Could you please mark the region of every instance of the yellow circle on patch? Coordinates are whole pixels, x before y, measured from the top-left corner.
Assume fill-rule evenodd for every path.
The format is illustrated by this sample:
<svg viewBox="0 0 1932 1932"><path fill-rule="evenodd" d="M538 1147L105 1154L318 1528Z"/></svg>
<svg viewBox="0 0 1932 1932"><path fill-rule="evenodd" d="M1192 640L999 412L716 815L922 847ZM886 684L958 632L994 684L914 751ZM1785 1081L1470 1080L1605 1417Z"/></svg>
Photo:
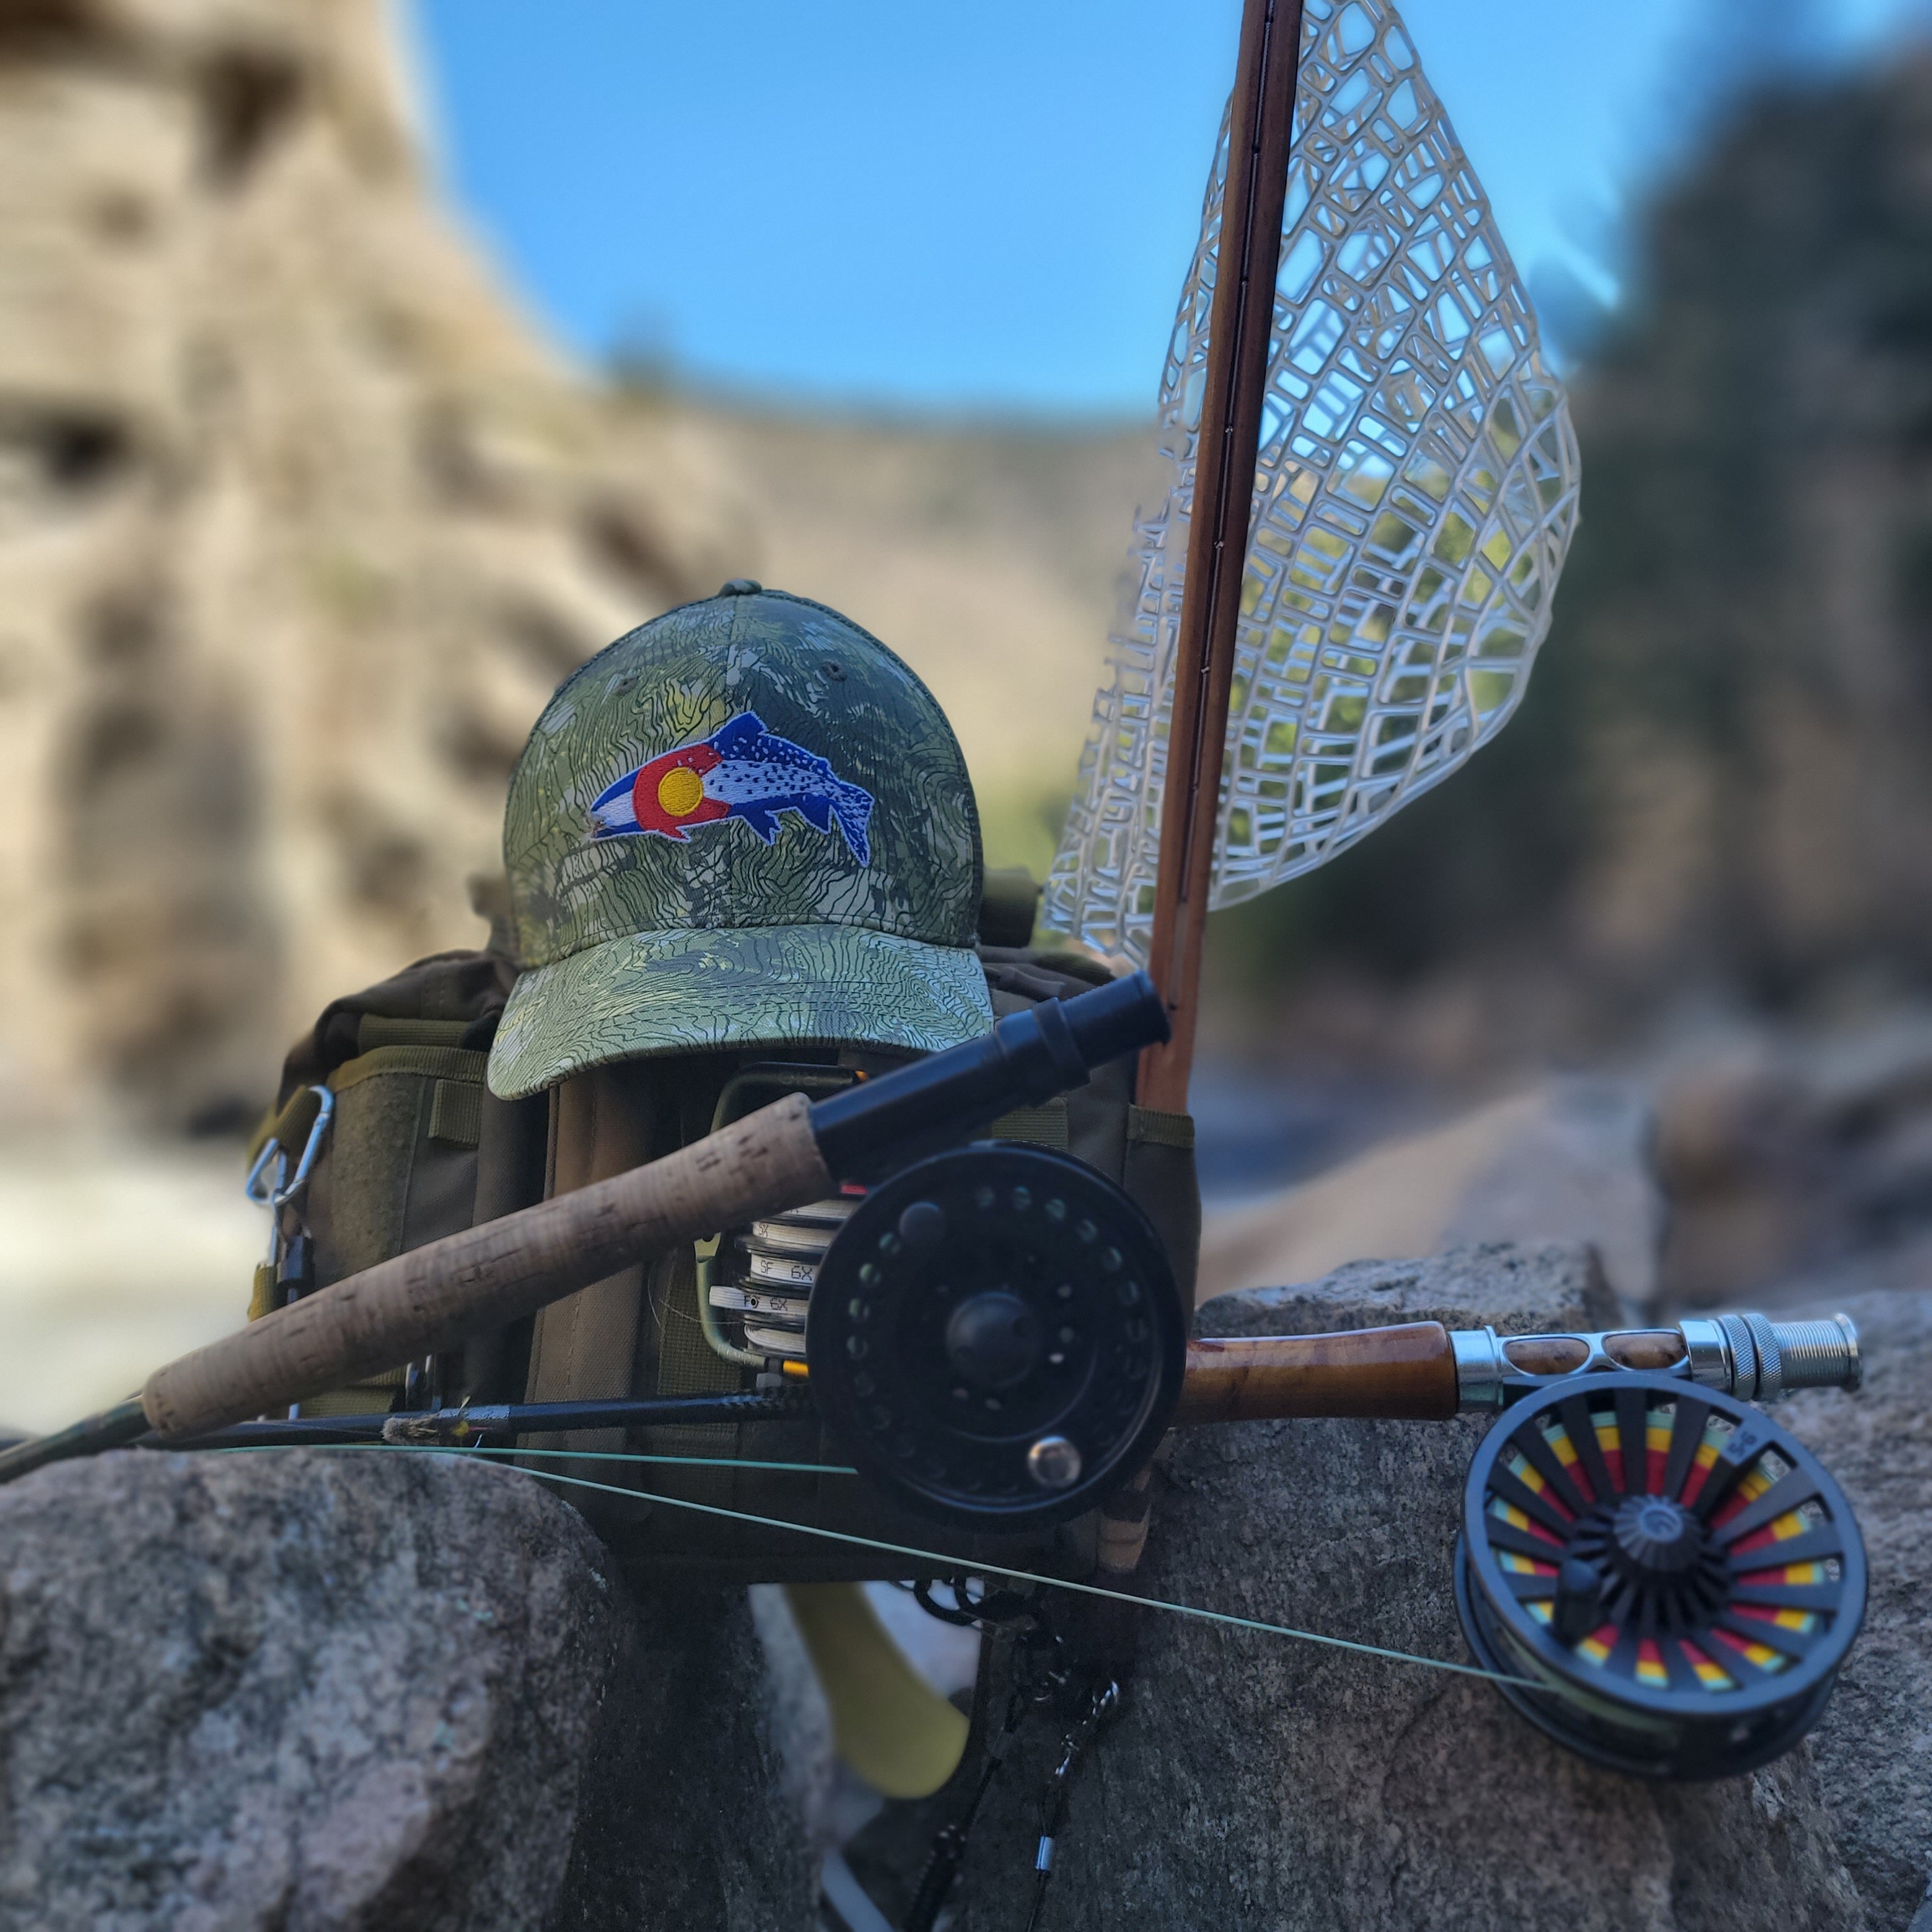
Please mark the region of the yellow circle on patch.
<svg viewBox="0 0 1932 1932"><path fill-rule="evenodd" d="M703 801L704 795L702 778L688 766L674 766L663 775L656 789L659 807L673 818L682 818L694 811Z"/></svg>

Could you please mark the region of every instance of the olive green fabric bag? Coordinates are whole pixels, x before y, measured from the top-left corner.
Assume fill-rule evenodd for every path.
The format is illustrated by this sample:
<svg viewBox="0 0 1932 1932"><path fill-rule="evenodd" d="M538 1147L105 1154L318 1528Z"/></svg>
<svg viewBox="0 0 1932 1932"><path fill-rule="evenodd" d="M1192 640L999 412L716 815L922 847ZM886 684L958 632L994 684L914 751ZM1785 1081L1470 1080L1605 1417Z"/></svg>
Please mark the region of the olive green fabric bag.
<svg viewBox="0 0 1932 1932"><path fill-rule="evenodd" d="M509 961L491 951L437 953L362 992L333 1002L286 1058L275 1107L250 1156L271 1138L298 1158L322 1112L317 1088L326 1089L331 1105L308 1185L284 1210L284 1240L300 1260L298 1281L276 1280L270 1270L257 1270L251 1318L299 1292L327 1286L388 1258L541 1198L546 1103L503 1102L488 1091L488 1053L515 974ZM503 1336L493 1336L419 1369L444 1401L483 1398L504 1379ZM307 1416L386 1410L410 1372L400 1364L370 1382L304 1401Z"/></svg>
<svg viewBox="0 0 1932 1932"><path fill-rule="evenodd" d="M498 1100L484 1087L483 1063L514 974L500 954L440 954L329 1008L286 1061L273 1132L298 1149L316 1112L310 1090L326 1085L334 1110L307 1194L292 1204L313 1243L312 1286L320 1286L427 1241L670 1151L706 1133L724 1083L749 1064L784 1059L835 1082L859 1069L876 1075L915 1055L876 1046L662 1054L594 1066L524 1101ZM787 1536L654 1501L670 1497L994 1562L1082 1576L1094 1566L1094 1519L1029 1538L959 1539L840 1478L752 1468L689 1469L610 1462L580 1471L634 1494L572 1493L628 1572L724 1580L812 1582L903 1574L906 1559L824 1540ZM416 1400L550 1401L694 1394L751 1389L756 1374L714 1353L703 1334L695 1254L686 1247L566 1298L526 1322L416 1369ZM1200 1227L1191 1120L1133 1104L1131 1063L1120 1062L1069 1096L1006 1116L991 1132L1072 1154L1126 1189L1162 1234L1190 1303ZM527 1445L810 1464L842 1460L816 1420L691 1426L533 1438ZM1107 980L1106 969L1078 955L982 944L976 958L996 1016L1079 993ZM404 1394L409 1364L303 1403L307 1416L387 1410Z"/></svg>

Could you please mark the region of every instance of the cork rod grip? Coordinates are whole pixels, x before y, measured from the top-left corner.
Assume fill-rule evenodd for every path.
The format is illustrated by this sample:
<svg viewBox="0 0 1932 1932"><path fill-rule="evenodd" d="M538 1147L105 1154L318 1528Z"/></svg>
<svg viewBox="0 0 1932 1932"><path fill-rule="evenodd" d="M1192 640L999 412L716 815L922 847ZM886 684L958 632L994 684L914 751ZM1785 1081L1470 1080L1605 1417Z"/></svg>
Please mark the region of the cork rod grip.
<svg viewBox="0 0 1932 1932"><path fill-rule="evenodd" d="M794 1094L660 1160L399 1255L249 1324L244 1330L160 1368L148 1378L140 1400L149 1425L166 1438L187 1439L449 1346L469 1330L514 1320L652 1254L742 1221L824 1197L834 1188L811 1126L808 1100Z"/></svg>
<svg viewBox="0 0 1932 1932"><path fill-rule="evenodd" d="M1430 1322L1327 1334L1192 1341L1189 1345L1177 1424L1294 1418L1353 1417L1426 1420L1447 1419L1458 1411L1458 1389L1452 1344L1442 1324Z"/></svg>

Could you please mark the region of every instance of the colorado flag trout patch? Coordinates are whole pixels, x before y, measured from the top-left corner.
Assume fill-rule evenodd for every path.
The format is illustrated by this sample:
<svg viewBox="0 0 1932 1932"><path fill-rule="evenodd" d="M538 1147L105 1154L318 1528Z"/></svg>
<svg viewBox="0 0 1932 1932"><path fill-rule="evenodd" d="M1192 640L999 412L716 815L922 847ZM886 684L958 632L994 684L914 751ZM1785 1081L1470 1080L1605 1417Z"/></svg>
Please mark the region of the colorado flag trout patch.
<svg viewBox="0 0 1932 1932"><path fill-rule="evenodd" d="M683 842L691 829L736 818L769 846L777 836L778 813L791 810L821 834L829 834L835 824L852 857L862 867L870 861L867 829L874 802L868 791L837 776L828 760L767 730L756 714L746 711L734 716L706 740L662 754L613 782L594 801L590 814L592 838L649 834Z"/></svg>

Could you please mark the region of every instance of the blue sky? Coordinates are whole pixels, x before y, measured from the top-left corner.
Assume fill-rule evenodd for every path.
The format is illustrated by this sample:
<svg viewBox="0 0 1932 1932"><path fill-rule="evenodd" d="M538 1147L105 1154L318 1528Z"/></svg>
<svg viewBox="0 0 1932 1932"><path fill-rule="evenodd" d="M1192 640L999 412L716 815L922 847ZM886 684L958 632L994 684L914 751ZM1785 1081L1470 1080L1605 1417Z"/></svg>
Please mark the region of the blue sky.
<svg viewBox="0 0 1932 1932"><path fill-rule="evenodd" d="M415 0L418 54L445 166L460 199L530 304L569 346L594 359L628 342L706 382L773 396L920 409L1139 413L1150 408L1233 59L1239 0L988 0L947 9L916 0L737 0L730 8L646 0ZM1783 20L1792 48L1845 50L1867 45L1922 0L1412 0L1403 12L1520 262L1533 279L1558 260L1608 288L1593 236L1696 118L1727 16Z"/></svg>

